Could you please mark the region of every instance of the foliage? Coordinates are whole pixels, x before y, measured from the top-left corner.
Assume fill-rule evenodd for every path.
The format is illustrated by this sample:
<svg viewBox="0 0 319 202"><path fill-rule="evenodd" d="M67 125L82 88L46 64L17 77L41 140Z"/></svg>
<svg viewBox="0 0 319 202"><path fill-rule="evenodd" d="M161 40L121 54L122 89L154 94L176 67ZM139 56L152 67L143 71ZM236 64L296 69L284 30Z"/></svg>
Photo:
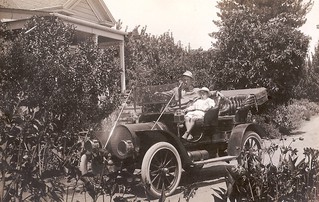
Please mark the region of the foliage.
<svg viewBox="0 0 319 202"><path fill-rule="evenodd" d="M193 199L196 194L196 192L198 188L198 184L196 183L191 183L191 184L184 187L183 190L183 198L184 198L186 202L189 202L192 197Z"/></svg>
<svg viewBox="0 0 319 202"><path fill-rule="evenodd" d="M201 87L205 86L212 90L215 89L216 77L216 76L213 70L212 70L215 58L214 52L212 51L204 51L200 49L196 50L193 50L189 51L187 56L184 60L185 65L184 66L188 68L186 69L192 71L195 76L195 86Z"/></svg>
<svg viewBox="0 0 319 202"><path fill-rule="evenodd" d="M106 195L110 197L110 202L113 198L114 201L128 201L125 197L126 194L132 192L132 188L141 187L142 185L138 177L132 173L127 170L122 169L115 165L112 160L110 155L104 149L100 148L91 152L85 152L91 163L91 168L88 173L84 174L81 179L84 183L84 191L88 192L91 197L95 202L100 196L104 196ZM136 201L136 197L135 199L131 201Z"/></svg>
<svg viewBox="0 0 319 202"><path fill-rule="evenodd" d="M167 32L161 35L156 36L146 33L146 27L142 28L139 33L139 27L137 27L131 32L129 32L125 42L125 51L126 55L125 60L127 75L128 80L133 83L137 83L141 86L146 85L154 85L172 83L177 82L179 78L185 70L189 70L193 72L197 81L196 86L210 86L214 84L213 74L210 74L211 65L213 57L212 52L200 50L186 50L179 44L175 42L172 33Z"/></svg>
<svg viewBox="0 0 319 202"><path fill-rule="evenodd" d="M272 120L278 125L282 127L287 131L290 132L300 127L303 120L309 120L311 115L312 116L319 113L319 107L316 103L310 102L306 100L296 100L292 99L288 104L289 105L281 105L277 107L274 111L275 111L274 115L272 116Z"/></svg>
<svg viewBox="0 0 319 202"><path fill-rule="evenodd" d="M308 111L309 113L309 115L312 116L319 114L319 107L318 103L313 102L309 101L306 99L293 99L289 102L292 104L303 106L305 107L307 111L305 113L306 115Z"/></svg>
<svg viewBox="0 0 319 202"><path fill-rule="evenodd" d="M262 1L241 1L237 0L233 1L223 0L218 3L220 21L214 21L219 28L219 32L214 32L211 36L218 40L213 44L216 49L216 78L218 78L218 85L224 86L229 89L236 88L245 88L262 86L267 88L274 101L278 102L287 101L292 95L292 88L299 83L304 64L304 59L307 53L309 38L302 33L298 29L305 21L305 15L309 10L311 6L311 2L304 3L301 1L270 0Z"/></svg>
<svg viewBox="0 0 319 202"><path fill-rule="evenodd" d="M26 97L21 93L11 106L9 111L4 112L0 110L0 116L1 120L0 125L1 131L0 146L1 160L0 164L2 177L2 187L6 187L6 192L1 189L1 199L8 202L10 198L14 198L19 201L25 200L34 201L39 201L42 199L50 198L56 201L62 201L63 185L55 179L63 173L62 166L62 160L59 154L60 148L53 144L55 137L51 134L54 130L51 123L43 118L38 116L39 108L30 108L21 104ZM29 194L23 198L25 192Z"/></svg>
<svg viewBox="0 0 319 202"><path fill-rule="evenodd" d="M259 113L254 114L252 118L254 122L255 122L262 126L267 133L269 138L280 138L282 134L288 135L294 130L301 126L304 121L309 121L312 116L319 114L319 106L317 103L311 102L306 99L291 99L287 104L279 105L267 105L267 109Z"/></svg>
<svg viewBox="0 0 319 202"><path fill-rule="evenodd" d="M34 17L29 20L22 32L13 32L5 31L5 25L0 23L0 92L2 96L0 100L0 127L1 179L2 187L0 199L33 200L61 200L63 188L57 177L63 174L76 178L79 173L77 167L81 150L78 141L78 133L89 129L117 108L119 101L119 72L117 56L118 49L113 47L102 51L91 41L84 42L74 48L74 28L64 24L56 17ZM155 36L146 33L146 27L138 32L138 27L127 35L125 43L127 78L130 84L136 82L140 85L174 83L186 69L194 73L197 86L206 86L211 88L235 88L263 86L268 87L276 98L284 96L289 97L291 87L298 83L304 56L308 40L296 28L303 24L303 17L309 5L301 6L301 0L294 5L286 3L273 9L263 9L265 5L258 5L256 12L249 6L240 5L237 10L222 10L222 17L221 32L216 33L217 39L216 50L207 51L199 50L187 50L175 42L172 33ZM108 175L94 183L93 187L88 183L86 188L93 197L106 193L112 194L115 189L119 189L118 183L122 180ZM290 126L295 124L280 118L276 122ZM303 108L298 105L291 109L297 112ZM273 130L272 123L268 122L269 131ZM290 112L282 107L283 114ZM275 13L263 13L269 10ZM95 184L107 185L101 187ZM30 193L29 197L23 194ZM118 28L122 25L119 21ZM291 15L293 9L295 14Z"/></svg>
<svg viewBox="0 0 319 202"><path fill-rule="evenodd" d="M319 184L319 180L318 176L319 172L319 151L309 148L304 148L304 158L298 161L297 150L289 146L280 146L277 144L271 144L265 151L270 157L270 163L264 163L258 154L250 152L243 153L241 154L246 160L236 168L228 169L227 180L227 190L223 189L217 190L214 195L215 201L221 201L221 197L226 202L228 198L231 201L294 201L316 201L318 198L317 191ZM274 152L280 150L279 164L275 165L272 161Z"/></svg>
<svg viewBox="0 0 319 202"><path fill-rule="evenodd" d="M312 58L311 68L317 73L319 73L319 41L318 41L314 51L314 55L313 53Z"/></svg>
<svg viewBox="0 0 319 202"><path fill-rule="evenodd" d="M315 52L312 56L312 60L309 59L307 63L307 68L303 71L302 78L298 85L294 87L294 97L297 98L306 98L314 102L319 102L319 43L315 48Z"/></svg>
<svg viewBox="0 0 319 202"><path fill-rule="evenodd" d="M304 114L306 110L307 109L303 106L297 105L298 104L294 104L286 106L283 105L279 106L275 112L274 122L278 123L281 126L286 129L290 132L295 129L296 129L300 126L305 115Z"/></svg>
<svg viewBox="0 0 319 202"><path fill-rule="evenodd" d="M266 134L270 135L267 137L269 138L276 138L281 137L281 134L278 127L273 121L270 117L270 115L268 114L261 114L259 115L255 115L253 116L254 122L255 122L259 125L265 130Z"/></svg>
<svg viewBox="0 0 319 202"><path fill-rule="evenodd" d="M2 186L0 197L14 197L18 200L38 200L47 196L53 200L60 200L62 190L57 177L49 180L49 176L69 175L76 178L78 171L78 165L80 146L78 142L78 133L89 129L113 111L119 105L119 74L118 61L114 59L118 50L114 48L106 50L101 50L91 41L84 42L77 47L73 47L74 28L64 24L57 17L33 17L27 23L23 32L11 32L1 28L0 40L4 42L0 54L1 72L0 94L4 95L0 99L0 111L1 119L0 124L1 138L0 144L1 148ZM30 193L29 198L24 198L24 193Z"/></svg>
<svg viewBox="0 0 319 202"><path fill-rule="evenodd" d="M147 33L146 32L146 27L142 28L141 32L139 34L138 28L140 27L136 27L133 31L129 33L126 39L125 44L125 51L126 55L125 60L127 73L127 77L131 80L135 80L141 85L159 84L160 83L165 82L169 83L170 79L174 81L170 83L177 82L173 79L174 74L170 74L170 69L174 69L173 61L177 61L179 57L183 55L184 53L183 49L174 44L174 39L169 33L165 33L158 37L153 36ZM164 69L164 67L168 69L163 72L159 72L154 75L152 71L160 71ZM176 69L179 67L175 67Z"/></svg>

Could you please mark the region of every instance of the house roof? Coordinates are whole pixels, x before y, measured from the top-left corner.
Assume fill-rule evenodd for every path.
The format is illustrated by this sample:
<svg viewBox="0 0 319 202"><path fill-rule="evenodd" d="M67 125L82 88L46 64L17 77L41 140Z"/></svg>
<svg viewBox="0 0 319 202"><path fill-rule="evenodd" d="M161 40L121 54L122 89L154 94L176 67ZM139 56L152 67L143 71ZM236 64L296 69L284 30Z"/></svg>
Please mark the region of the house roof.
<svg viewBox="0 0 319 202"><path fill-rule="evenodd" d="M109 27L113 27L116 22L103 0L2 0L0 3L0 7L16 9L20 9L38 11L43 11L55 13L59 13L64 15L95 23Z"/></svg>
<svg viewBox="0 0 319 202"><path fill-rule="evenodd" d="M11 8L22 9L31 10L48 7L61 6L69 0L6 0L2 2L3 6L7 8Z"/></svg>

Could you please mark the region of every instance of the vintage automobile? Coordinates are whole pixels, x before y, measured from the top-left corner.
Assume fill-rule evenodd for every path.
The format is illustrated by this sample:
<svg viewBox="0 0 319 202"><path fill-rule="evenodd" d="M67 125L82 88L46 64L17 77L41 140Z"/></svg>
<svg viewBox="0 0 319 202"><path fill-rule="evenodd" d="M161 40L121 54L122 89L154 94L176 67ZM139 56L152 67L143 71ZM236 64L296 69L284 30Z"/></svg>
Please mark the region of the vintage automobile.
<svg viewBox="0 0 319 202"><path fill-rule="evenodd" d="M186 140L181 138L181 134L185 133L184 116L181 112L182 107L179 101L173 103L171 97L156 93L172 89L176 84L168 85L140 87L135 88L132 94L134 105L141 106L141 112L138 118L134 123L124 124L119 124L110 132L106 132L102 130L96 131L95 136L97 140L88 140L85 144L85 151L81 158L80 169L83 175L88 172L88 163L92 161L91 154L97 148L104 150L112 160L112 172L119 170L125 170L133 173L137 168L140 172L141 179L150 195L154 197L160 197L163 192L167 195L171 195L175 191L179 184L181 177L183 171L190 172L200 169L206 164L221 161L230 161L239 158L241 152L247 150L256 152L262 148L262 143L261 138L266 135L264 130L258 125L248 120L251 110L257 110L258 106L264 103L269 99L265 88L246 89L222 91L218 92L220 96L216 96L216 92L212 92L213 98L218 102L217 107L210 109L205 115L203 120L198 120L191 132L194 137L192 140ZM91 166L94 172L94 166L99 167L97 161ZM100 161L101 165L107 161Z"/></svg>

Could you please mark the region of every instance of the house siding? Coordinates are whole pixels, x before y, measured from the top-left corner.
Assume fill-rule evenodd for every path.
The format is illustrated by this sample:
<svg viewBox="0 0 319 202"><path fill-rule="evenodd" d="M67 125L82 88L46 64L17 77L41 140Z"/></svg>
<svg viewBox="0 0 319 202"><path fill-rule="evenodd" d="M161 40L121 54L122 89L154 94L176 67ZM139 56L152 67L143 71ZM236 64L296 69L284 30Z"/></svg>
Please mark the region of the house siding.
<svg viewBox="0 0 319 202"><path fill-rule="evenodd" d="M99 23L99 20L86 0L81 0L79 3L72 8L72 11L75 13L73 17L87 20L92 22Z"/></svg>

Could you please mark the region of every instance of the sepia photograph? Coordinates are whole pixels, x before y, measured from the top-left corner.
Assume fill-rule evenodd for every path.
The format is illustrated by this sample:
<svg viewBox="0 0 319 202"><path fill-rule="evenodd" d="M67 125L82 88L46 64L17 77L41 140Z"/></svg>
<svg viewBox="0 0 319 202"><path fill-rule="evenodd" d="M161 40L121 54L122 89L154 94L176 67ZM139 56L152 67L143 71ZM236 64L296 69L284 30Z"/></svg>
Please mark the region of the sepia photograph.
<svg viewBox="0 0 319 202"><path fill-rule="evenodd" d="M40 201L83 202L242 202L315 202L319 200L319 1L315 0L97 0L0 0L0 202Z"/></svg>

